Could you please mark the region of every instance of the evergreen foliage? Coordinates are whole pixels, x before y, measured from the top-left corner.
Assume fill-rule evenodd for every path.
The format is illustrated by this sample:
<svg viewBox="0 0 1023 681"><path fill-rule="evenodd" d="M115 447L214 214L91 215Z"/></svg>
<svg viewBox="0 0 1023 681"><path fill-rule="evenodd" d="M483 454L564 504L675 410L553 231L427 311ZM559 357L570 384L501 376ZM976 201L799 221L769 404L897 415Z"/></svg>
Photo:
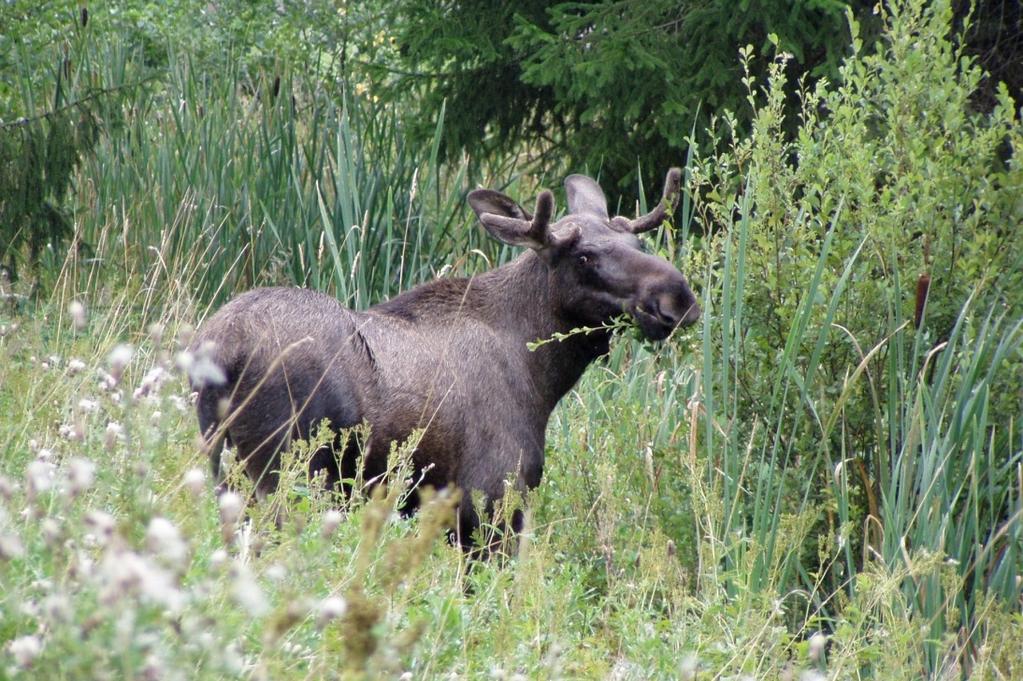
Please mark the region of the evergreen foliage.
<svg viewBox="0 0 1023 681"><path fill-rule="evenodd" d="M449 154L510 151L525 141L548 152L542 158L563 160L566 166L601 171L620 182L620 188L635 188L638 177L651 182L661 169L683 158L691 129L703 130L709 112L725 110L748 113L739 84L742 74L736 52L746 43L765 48L772 39L795 57L789 64L791 75L833 76L850 43L845 12L848 3L841 0L800 3L753 0L737 3L726 0L704 0L699 2L599 0L553 4L543 1L493 3L475 0L453 3L414 1L392 5L389 18L393 43L377 54L378 71L370 70L380 91L397 100L413 92L425 133L442 103L447 102L446 148ZM758 58L750 65L755 73L763 73L767 62ZM393 61L401 65L400 73L387 68ZM872 3L853 2L857 10Z"/></svg>
<svg viewBox="0 0 1023 681"><path fill-rule="evenodd" d="M957 0L953 3L957 33L966 23L965 40L966 52L975 58L988 77L983 80L975 99L982 108L989 109L993 106L998 89L1004 83L1013 99L1018 102L1023 101L1023 3L1019 0Z"/></svg>

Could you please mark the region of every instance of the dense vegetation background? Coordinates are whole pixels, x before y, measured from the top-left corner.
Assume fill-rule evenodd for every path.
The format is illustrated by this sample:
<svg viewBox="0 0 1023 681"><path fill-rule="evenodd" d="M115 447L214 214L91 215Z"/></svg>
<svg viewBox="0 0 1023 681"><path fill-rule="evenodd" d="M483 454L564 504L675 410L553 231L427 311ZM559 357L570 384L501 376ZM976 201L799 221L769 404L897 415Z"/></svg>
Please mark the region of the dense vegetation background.
<svg viewBox="0 0 1023 681"><path fill-rule="evenodd" d="M1023 678L1023 433L1023 282L1019 3L670 2L208 2L32 3L15 0L0 6L0 505L0 675L36 678L578 677L615 678ZM623 335L560 406L550 424L546 478L529 502L529 528L502 559L466 568L462 554L444 541L445 496L410 520L396 516L406 470L398 459L386 494L329 500L306 490L297 446L286 490L239 522L239 508L215 500L200 457L186 382L188 337L213 306L246 287L279 282L317 287L361 308L434 276L477 273L516 254L483 237L463 204L473 186L499 187L526 202L570 171L597 174L622 214L645 210L669 164L686 166L686 194L674 221L650 241L689 275L706 311L700 326L654 348ZM288 511L283 529L271 522L280 507Z"/></svg>

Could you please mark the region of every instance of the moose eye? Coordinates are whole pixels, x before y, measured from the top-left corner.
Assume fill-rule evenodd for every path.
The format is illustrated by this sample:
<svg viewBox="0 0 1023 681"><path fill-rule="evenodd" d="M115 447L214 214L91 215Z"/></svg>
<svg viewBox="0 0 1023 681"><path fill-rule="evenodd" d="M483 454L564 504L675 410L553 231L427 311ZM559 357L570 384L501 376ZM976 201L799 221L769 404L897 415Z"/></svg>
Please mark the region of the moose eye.
<svg viewBox="0 0 1023 681"><path fill-rule="evenodd" d="M578 255L577 258L577 263L582 267L589 267L593 265L594 260L592 256L586 255Z"/></svg>

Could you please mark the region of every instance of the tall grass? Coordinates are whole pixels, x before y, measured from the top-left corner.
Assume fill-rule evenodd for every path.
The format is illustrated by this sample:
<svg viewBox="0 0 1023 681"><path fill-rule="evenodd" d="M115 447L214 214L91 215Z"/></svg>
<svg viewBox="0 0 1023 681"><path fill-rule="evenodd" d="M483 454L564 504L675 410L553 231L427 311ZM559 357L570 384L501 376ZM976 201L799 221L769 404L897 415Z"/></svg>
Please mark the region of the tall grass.
<svg viewBox="0 0 1023 681"><path fill-rule="evenodd" d="M818 275L799 296L801 302L773 377L774 389L750 427L718 435L716 425L736 422L736 386L729 379L728 367L741 360L743 278L741 274L746 228L740 224L738 237L725 246L722 287L735 286L717 304L724 341L704 359L703 397L707 415L701 424L707 478L721 497L720 518L712 536L727 549L711 563L725 568L724 583L739 580L739 592L798 589L797 619L836 631L874 574L896 575L904 600L896 614L924 633L921 667L935 672L962 652L949 643L978 625L978 609L994 607L986 596L997 593L1010 608L1020 599L1021 450L1014 422L990 423L988 405L992 387L1023 346L1023 323L998 310L974 310L968 301L947 341L929 349L895 305L889 307L887 333L874 348L862 348L862 361L848 368L837 399L821 401L809 392L824 344L850 341L835 315L862 250L856 249L829 295L821 295ZM867 480L858 448L863 442L845 433L845 407L852 394L869 393L886 448L875 454L877 481ZM821 247L817 273L827 260L830 236L841 218L838 213ZM819 444L814 451L794 451L808 430ZM786 392L799 392L800 410L785 409ZM795 485L785 472L792 467L807 478ZM826 308L819 323L809 323L813 307ZM880 499L869 499L872 484L880 488ZM813 348L809 357L798 358L799 348ZM815 489L814 482L830 485L827 490Z"/></svg>
<svg viewBox="0 0 1023 681"><path fill-rule="evenodd" d="M290 281L332 291L351 304L364 305L367 291L382 297L394 293L406 280L428 277L430 264L446 260L456 243L448 237L458 216L455 206L463 179L458 173L446 178L428 154L415 155L404 147L393 116L350 98L342 107L317 90L304 90L289 80L242 84L237 73L198 75L185 58L172 62L169 88L147 108L143 102L133 136L114 137L100 148L88 170L90 193L82 199L95 210L81 230L84 240L96 242L109 220L135 225L124 244L140 259L153 248L171 271L200 268L191 282L199 299L222 298L229 292L261 283ZM349 267L359 251L367 260ZM421 224L428 215L436 224Z"/></svg>
<svg viewBox="0 0 1023 681"><path fill-rule="evenodd" d="M291 74L287 69L252 79L235 69L211 74L191 62L187 54L173 55L165 72L153 74L143 65L141 55L118 45L84 43L82 68L94 68L89 82L122 95L97 114L107 131L81 171L73 206L75 247L96 251L93 262L109 276L130 263L161 263L167 277L184 282L197 301L223 301L230 293L260 284L293 283L330 291L349 304L361 308L435 275L445 263L457 271L476 271L501 255L462 212L464 192L472 186L465 164L448 169L437 162L444 116L435 122L436 134L430 147L409 149L395 109ZM514 159L476 166L489 182L516 182ZM59 268L63 252L53 252L49 261Z"/></svg>

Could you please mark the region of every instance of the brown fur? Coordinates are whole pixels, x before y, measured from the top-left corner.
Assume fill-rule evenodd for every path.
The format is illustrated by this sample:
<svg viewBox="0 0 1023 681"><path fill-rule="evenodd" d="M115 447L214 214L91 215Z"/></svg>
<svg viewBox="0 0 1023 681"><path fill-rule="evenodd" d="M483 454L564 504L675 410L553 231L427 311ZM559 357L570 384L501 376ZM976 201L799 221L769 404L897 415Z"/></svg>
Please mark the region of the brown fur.
<svg viewBox="0 0 1023 681"><path fill-rule="evenodd" d="M506 479L522 492L538 485L543 472L546 423L558 400L574 385L590 362L608 350L608 332L578 335L528 351L527 343L584 325L598 325L623 311L633 314L648 336L661 339L677 326L694 322L700 310L682 275L665 260L640 252L635 236L613 226L593 205L605 206L599 188L589 178L569 179L571 214L549 227L550 206L537 205L537 219L497 192L477 192L469 197L486 228L499 239L531 247L514 261L471 279L437 279L362 312L348 310L331 297L304 289L272 288L249 291L227 304L203 325L192 346L196 355L206 354L225 374L226 382L196 381L200 427L208 440L214 472L220 477L219 451L224 441L234 445L261 493L276 489L280 452L293 437L305 437L324 418L336 429L369 423L369 442L362 443L366 478L382 473L391 444L423 430L412 460L425 485L455 485L464 492L459 523L463 545L478 522L467 493L480 490L490 502L502 496ZM331 486L354 475L357 449L342 452L318 451L310 462L310 472L324 471Z"/></svg>

